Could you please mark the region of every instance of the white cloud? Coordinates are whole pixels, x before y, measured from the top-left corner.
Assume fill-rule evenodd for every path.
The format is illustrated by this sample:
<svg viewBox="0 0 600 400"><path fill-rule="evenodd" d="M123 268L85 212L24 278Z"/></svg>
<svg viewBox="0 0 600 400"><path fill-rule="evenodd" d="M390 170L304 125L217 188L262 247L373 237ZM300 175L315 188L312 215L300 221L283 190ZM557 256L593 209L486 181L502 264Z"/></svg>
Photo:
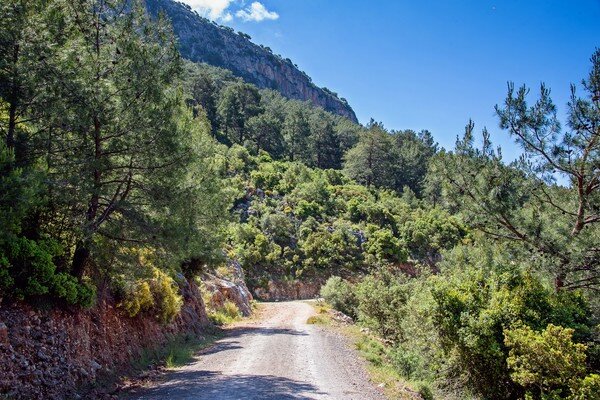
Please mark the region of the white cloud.
<svg viewBox="0 0 600 400"><path fill-rule="evenodd" d="M209 18L213 20L218 20L226 22L231 20L233 18L232 14L226 11L234 0L182 0L187 4L193 9L198 11L199 14L205 17Z"/></svg>
<svg viewBox="0 0 600 400"><path fill-rule="evenodd" d="M265 20L275 20L279 18L279 14L275 12L268 10L262 3L255 1L250 6L236 12L236 16L240 18L245 21L254 21L259 22Z"/></svg>

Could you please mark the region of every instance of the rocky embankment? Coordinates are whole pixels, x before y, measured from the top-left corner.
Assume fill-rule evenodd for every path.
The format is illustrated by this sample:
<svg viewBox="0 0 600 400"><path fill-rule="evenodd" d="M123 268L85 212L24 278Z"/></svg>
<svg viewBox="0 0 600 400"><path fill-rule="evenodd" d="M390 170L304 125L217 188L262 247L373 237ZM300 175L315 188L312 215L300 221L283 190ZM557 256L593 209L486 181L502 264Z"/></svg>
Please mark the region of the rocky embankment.
<svg viewBox="0 0 600 400"><path fill-rule="evenodd" d="M247 35L236 33L230 28L219 26L194 12L188 5L171 0L146 0L147 7L151 15L158 15L162 10L172 22L175 33L179 41L179 48L183 57L195 62L202 62L230 70L236 75L261 88L276 90L286 97L297 100L308 101L330 112L346 117L354 122L358 122L355 113L347 102L328 90L316 86L306 74L301 71L289 60L275 55L267 48L252 43Z"/></svg>
<svg viewBox="0 0 600 400"><path fill-rule="evenodd" d="M301 300L313 299L318 297L321 286L324 282L318 280L310 281L301 281L269 280L265 287L257 287L253 289L254 296L261 301L278 301Z"/></svg>
<svg viewBox="0 0 600 400"><path fill-rule="evenodd" d="M152 316L128 317L110 300L104 300L90 310L52 308L47 311L22 303L0 305L0 398L19 399L48 399L111 398L110 394L94 389L94 382L112 378L129 369L132 361L139 359L145 349L157 348L178 335L193 335L202 336L210 324L200 290L195 284L185 281L180 288L185 301L180 313L169 325L160 324ZM227 280L208 281L214 298L226 298L233 301L246 316L251 312L250 303L251 297L247 289Z"/></svg>
<svg viewBox="0 0 600 400"><path fill-rule="evenodd" d="M211 294L209 299L210 305L213 309L219 309L224 307L226 301L230 301L236 304L242 315L246 317L252 314L251 302L253 297L243 281L239 282L230 281L210 274L205 274L203 281L205 286Z"/></svg>

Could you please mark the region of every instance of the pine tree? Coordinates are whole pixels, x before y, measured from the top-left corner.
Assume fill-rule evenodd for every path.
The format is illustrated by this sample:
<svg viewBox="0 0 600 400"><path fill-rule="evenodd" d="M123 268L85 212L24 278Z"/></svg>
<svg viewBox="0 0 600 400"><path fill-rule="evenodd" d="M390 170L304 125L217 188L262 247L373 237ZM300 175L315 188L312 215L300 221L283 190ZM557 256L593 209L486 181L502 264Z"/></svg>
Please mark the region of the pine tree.
<svg viewBox="0 0 600 400"><path fill-rule="evenodd" d="M283 126L283 135L287 150L287 155L291 161L309 162L308 146L310 131L310 126L307 116L299 106L294 106L287 114Z"/></svg>
<svg viewBox="0 0 600 400"><path fill-rule="evenodd" d="M344 170L347 175L359 183L369 186L374 185L380 187L391 187L394 180L394 149L392 140L390 135L386 132L381 124L371 121L367 130L362 134L357 145L345 154Z"/></svg>

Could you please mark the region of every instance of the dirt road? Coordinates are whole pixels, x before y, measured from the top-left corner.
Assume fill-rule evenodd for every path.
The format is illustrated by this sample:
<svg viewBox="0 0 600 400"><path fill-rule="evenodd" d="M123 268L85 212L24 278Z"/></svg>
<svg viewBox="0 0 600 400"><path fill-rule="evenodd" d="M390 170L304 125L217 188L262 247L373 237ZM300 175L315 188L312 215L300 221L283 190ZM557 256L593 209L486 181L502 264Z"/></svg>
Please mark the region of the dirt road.
<svg viewBox="0 0 600 400"><path fill-rule="evenodd" d="M195 399L227 400L234 399L358 399L362 400L383 399L382 395L370 382L364 370L364 363L348 345L347 340L339 334L318 326L306 324L307 319L314 314L313 306L303 302L265 303L260 319L234 328L213 346L201 352L195 362L168 373L164 380L149 388L142 389L127 398L145 400L170 399L174 400Z"/></svg>

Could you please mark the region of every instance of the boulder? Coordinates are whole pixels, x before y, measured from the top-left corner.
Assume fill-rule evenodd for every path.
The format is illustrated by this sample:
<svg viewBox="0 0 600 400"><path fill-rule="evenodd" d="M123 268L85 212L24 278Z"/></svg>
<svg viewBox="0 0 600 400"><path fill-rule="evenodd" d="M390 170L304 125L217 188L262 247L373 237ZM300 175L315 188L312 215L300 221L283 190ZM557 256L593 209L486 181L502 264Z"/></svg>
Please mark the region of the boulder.
<svg viewBox="0 0 600 400"><path fill-rule="evenodd" d="M203 281L211 294L210 301L210 306L213 308L221 308L227 300L233 302L244 316L250 316L252 312L251 302L253 298L243 281L236 282L217 277L210 274L205 274Z"/></svg>

